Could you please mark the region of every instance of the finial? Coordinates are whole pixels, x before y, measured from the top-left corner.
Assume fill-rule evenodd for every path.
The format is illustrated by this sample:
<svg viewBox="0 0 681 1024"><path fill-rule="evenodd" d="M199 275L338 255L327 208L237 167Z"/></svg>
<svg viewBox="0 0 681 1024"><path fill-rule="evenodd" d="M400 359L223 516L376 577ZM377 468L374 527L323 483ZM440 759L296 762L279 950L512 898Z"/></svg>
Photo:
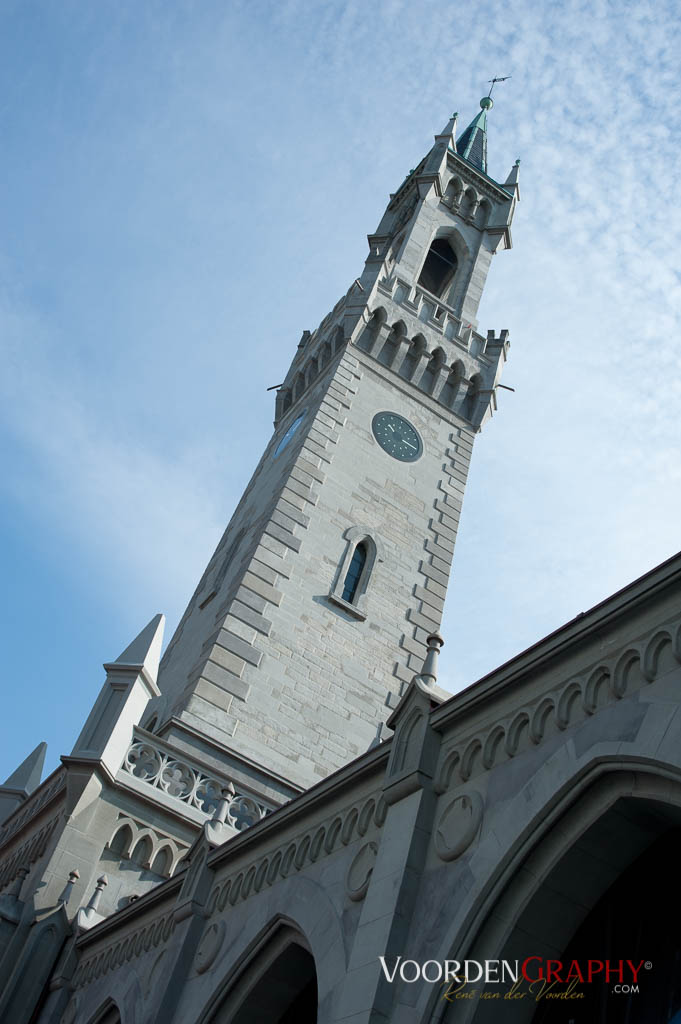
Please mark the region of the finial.
<svg viewBox="0 0 681 1024"><path fill-rule="evenodd" d="M515 161L514 167L515 166L520 166L521 161L518 157Z"/></svg>
<svg viewBox="0 0 681 1024"><path fill-rule="evenodd" d="M488 80L491 86L488 95L485 99L491 99L491 96L494 85L498 82L502 82L508 80L513 76L506 76L504 77L495 77L490 80ZM483 101L481 101L481 108L483 105ZM491 102L490 107L486 109L491 108Z"/></svg>
<svg viewBox="0 0 681 1024"><path fill-rule="evenodd" d="M427 651L422 670L418 677L428 686L431 687L436 683L437 677L437 665L439 652L445 641L440 634L436 632L429 635L426 640Z"/></svg>
<svg viewBox="0 0 681 1024"><path fill-rule="evenodd" d="M105 873L97 879L96 887L87 905L92 911L97 911L98 907L104 887L108 885L108 879Z"/></svg>
<svg viewBox="0 0 681 1024"><path fill-rule="evenodd" d="M79 870L75 869L70 871L68 876L68 880L64 889L58 901L61 904L67 905L76 881L80 878Z"/></svg>
<svg viewBox="0 0 681 1024"><path fill-rule="evenodd" d="M493 101L490 95L483 97L480 101L480 107L484 110L491 110L493 106Z"/></svg>
<svg viewBox="0 0 681 1024"><path fill-rule="evenodd" d="M230 781L223 789L221 798L216 806L213 817L209 820L218 825L224 825L226 821L227 816L230 805L235 795L235 790L233 785Z"/></svg>

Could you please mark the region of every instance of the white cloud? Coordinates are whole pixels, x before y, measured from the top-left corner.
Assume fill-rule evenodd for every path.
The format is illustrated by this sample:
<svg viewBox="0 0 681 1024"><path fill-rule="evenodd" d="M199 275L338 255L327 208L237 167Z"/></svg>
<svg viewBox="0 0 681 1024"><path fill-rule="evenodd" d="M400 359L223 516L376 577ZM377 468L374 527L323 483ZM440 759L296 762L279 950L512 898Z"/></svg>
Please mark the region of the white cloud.
<svg viewBox="0 0 681 1024"><path fill-rule="evenodd" d="M516 157L522 157L522 200L513 230L516 249L495 259L481 310L481 329L510 327L513 346L504 379L515 388L477 444L458 545L445 630L444 673L452 685L463 685L676 549L681 488L678 453L681 215L676 195L681 87L678 82L679 16L674 4L572 2L538 5L527 1L445 5L436 1L314 4L290 2L157 8L140 22L137 4L118 5L115 28L74 13L56 28L48 49L77 36L82 60L59 68L59 97L44 111L54 69L30 52L17 79L8 55L1 123L13 144L6 170L2 264L10 285L0 318L2 411L9 460L4 480L16 503L80 540L83 563L100 568L90 587L111 586L111 603L123 604L132 579L138 603L179 614L268 436L271 405L264 388L280 381L303 328L311 329L362 268L366 233L375 229L384 203L456 106L465 125L493 74L513 76L496 90L489 134L490 173L503 178Z"/></svg>

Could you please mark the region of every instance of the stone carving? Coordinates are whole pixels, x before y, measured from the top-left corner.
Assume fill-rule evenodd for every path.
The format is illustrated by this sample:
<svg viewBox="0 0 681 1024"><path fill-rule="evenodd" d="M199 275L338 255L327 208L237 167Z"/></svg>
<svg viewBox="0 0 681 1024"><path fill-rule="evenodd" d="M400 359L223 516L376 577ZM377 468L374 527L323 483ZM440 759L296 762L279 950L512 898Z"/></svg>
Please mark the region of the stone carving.
<svg viewBox="0 0 681 1024"><path fill-rule="evenodd" d="M613 653L612 658L589 665L579 676L569 678L547 693L541 694L532 706L517 708L508 716L451 748L445 749L436 782L436 791L442 793L501 762L543 742L545 738L600 712L630 692L635 692L681 663L681 619Z"/></svg>
<svg viewBox="0 0 681 1024"><path fill-rule="evenodd" d="M156 986L157 982L162 976L162 965L167 956L167 952L164 948L157 956L150 970L143 998L148 999Z"/></svg>
<svg viewBox="0 0 681 1024"><path fill-rule="evenodd" d="M152 743L148 740L134 739L127 752L123 765L123 771L152 787L156 788L211 817L215 814L222 801L227 800L226 821L240 832L259 821L273 809L245 793L236 791L231 783L212 778L186 761L177 759L170 751L165 751L160 743Z"/></svg>
<svg viewBox="0 0 681 1024"><path fill-rule="evenodd" d="M60 820L58 816L46 824L37 832L32 835L5 861L0 864L0 889L13 879L20 868L28 866L35 862L45 851L49 838Z"/></svg>
<svg viewBox="0 0 681 1024"><path fill-rule="evenodd" d="M122 860L130 858L141 840L148 838L150 844L145 859L140 866L149 869L154 869L156 873L166 877L171 877L189 849L187 845L176 841L166 834L128 816L119 815L114 832L106 846ZM162 867L157 859L160 855Z"/></svg>
<svg viewBox="0 0 681 1024"><path fill-rule="evenodd" d="M366 894L377 855L377 844L373 842L367 842L360 849L351 863L346 876L346 890L351 900L356 901L362 900Z"/></svg>
<svg viewBox="0 0 681 1024"><path fill-rule="evenodd" d="M385 820L387 805L382 796L377 800L375 795L369 797L361 804L353 805L320 826L312 833L304 832L295 840L286 842L281 848L269 851L235 876L220 881L211 892L207 905L207 917L223 911L228 904L233 905L239 900L245 900L250 894L291 875L302 869L307 862L313 862L347 845L357 836L364 836L372 822L376 828L381 828ZM351 898L361 899L363 894ZM365 842L365 847L373 845ZM357 875L353 874L353 884Z"/></svg>
<svg viewBox="0 0 681 1024"><path fill-rule="evenodd" d="M460 794L450 801L440 816L435 832L435 845L438 856L445 861L454 860L468 848L476 836L483 817L483 799L477 791L472 790L467 793Z"/></svg>
<svg viewBox="0 0 681 1024"><path fill-rule="evenodd" d="M208 970L213 964L222 945L224 939L226 928L224 920L220 920L209 925L205 933L200 942L195 959L195 964L197 973L201 974Z"/></svg>
<svg viewBox="0 0 681 1024"><path fill-rule="evenodd" d="M138 957L152 948L168 941L176 926L173 910L158 918L83 962L77 969L72 982L74 989L82 988L109 971L115 970L124 963Z"/></svg>

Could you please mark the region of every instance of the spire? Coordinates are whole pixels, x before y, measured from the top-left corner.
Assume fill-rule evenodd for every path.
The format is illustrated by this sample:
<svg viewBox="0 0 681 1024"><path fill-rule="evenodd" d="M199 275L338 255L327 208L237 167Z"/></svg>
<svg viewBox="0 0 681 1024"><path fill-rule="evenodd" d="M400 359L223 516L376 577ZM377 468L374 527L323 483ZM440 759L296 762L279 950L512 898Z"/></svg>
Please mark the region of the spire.
<svg viewBox="0 0 681 1024"><path fill-rule="evenodd" d="M161 695L156 682L158 672L165 620L163 614L157 614L114 662L103 664L108 675L70 756L61 760L67 766L74 760L102 764L113 777L122 763L132 738L134 727L139 724L149 699Z"/></svg>
<svg viewBox="0 0 681 1024"><path fill-rule="evenodd" d="M456 150L458 154L470 163L487 173L487 111L493 108L493 99L489 95L482 98L480 102L481 111L466 128L456 143Z"/></svg>
<svg viewBox="0 0 681 1024"><path fill-rule="evenodd" d="M47 746L46 742L41 742L33 751L7 779L1 788L24 791L26 797L40 784Z"/></svg>

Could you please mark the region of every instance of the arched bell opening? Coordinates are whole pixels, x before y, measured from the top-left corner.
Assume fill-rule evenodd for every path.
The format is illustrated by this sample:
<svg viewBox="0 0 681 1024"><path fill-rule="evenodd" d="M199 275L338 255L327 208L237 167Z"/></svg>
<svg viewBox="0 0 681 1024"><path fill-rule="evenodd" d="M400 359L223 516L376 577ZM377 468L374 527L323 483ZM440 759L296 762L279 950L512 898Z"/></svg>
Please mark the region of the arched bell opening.
<svg viewBox="0 0 681 1024"><path fill-rule="evenodd" d="M453 1003L439 1019L444 1024L492 1024L499 1016L498 999L502 1002L505 1023L516 1024L647 1024L651 1021L681 1023L681 936L676 929L663 927L665 921L675 922L681 910L681 886L677 866L681 849L681 793L673 793L679 803L669 803L664 780L655 778L644 796L624 795L604 805L599 817L592 814L599 793L586 792L581 800L588 826L579 827L579 800L563 820L556 821L522 863L518 863L489 911L473 945L459 958L519 962L521 975L517 991L526 994L514 1000L503 1000L511 984L488 985L484 991L499 994L497 998L476 999L463 1013ZM636 983L629 968L623 978L599 970L590 982L572 982L572 990L583 996L559 999L546 993L562 993L569 983L565 979L573 960L584 967L590 959L612 964L629 960L639 969ZM562 982L551 976L551 987L538 976L549 960L562 964ZM615 985L638 983L638 991L615 991ZM522 964L530 958L526 969L533 982L522 977ZM642 964L654 965L648 972Z"/></svg>
<svg viewBox="0 0 681 1024"><path fill-rule="evenodd" d="M209 1016L202 1018L209 1024L287 1024L316 1024L318 1001L317 976L314 958L305 945L303 939L292 927L281 927L266 944L255 952L217 1007Z"/></svg>

